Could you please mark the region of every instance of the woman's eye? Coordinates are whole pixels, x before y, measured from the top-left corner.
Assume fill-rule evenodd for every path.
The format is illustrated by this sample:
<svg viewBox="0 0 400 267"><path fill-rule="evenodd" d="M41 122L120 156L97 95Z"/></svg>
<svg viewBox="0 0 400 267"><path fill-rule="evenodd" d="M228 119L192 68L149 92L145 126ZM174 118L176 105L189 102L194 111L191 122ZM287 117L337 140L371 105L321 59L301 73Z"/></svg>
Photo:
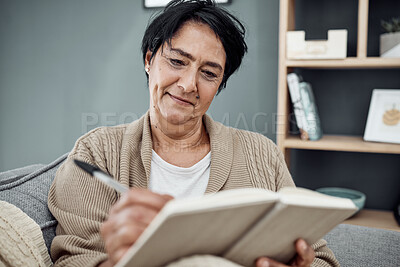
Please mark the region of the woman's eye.
<svg viewBox="0 0 400 267"><path fill-rule="evenodd" d="M175 66L183 66L184 64L184 62L180 60L176 59L170 59L171 64Z"/></svg>
<svg viewBox="0 0 400 267"><path fill-rule="evenodd" d="M216 74L210 71L203 71L203 72L207 78L215 78L218 76Z"/></svg>

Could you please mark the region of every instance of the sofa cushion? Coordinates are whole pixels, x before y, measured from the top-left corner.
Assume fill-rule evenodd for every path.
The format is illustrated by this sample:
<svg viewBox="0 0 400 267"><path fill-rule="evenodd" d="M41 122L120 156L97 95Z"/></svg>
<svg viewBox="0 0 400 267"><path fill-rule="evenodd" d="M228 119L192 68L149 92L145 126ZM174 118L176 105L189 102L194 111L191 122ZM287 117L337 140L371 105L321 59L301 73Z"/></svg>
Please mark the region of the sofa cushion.
<svg viewBox="0 0 400 267"><path fill-rule="evenodd" d="M12 204L19 208L37 223L42 231L47 248L50 250L50 246L55 234L57 222L48 209L47 202L48 192L55 175L57 169L66 158L68 154L65 154L48 165L38 164L29 166L0 173L0 200L2 200Z"/></svg>
<svg viewBox="0 0 400 267"><path fill-rule="evenodd" d="M340 224L323 238L328 242L328 246L334 253L341 265L345 267L358 266L368 267L391 266L400 266L400 232L393 231L346 224Z"/></svg>

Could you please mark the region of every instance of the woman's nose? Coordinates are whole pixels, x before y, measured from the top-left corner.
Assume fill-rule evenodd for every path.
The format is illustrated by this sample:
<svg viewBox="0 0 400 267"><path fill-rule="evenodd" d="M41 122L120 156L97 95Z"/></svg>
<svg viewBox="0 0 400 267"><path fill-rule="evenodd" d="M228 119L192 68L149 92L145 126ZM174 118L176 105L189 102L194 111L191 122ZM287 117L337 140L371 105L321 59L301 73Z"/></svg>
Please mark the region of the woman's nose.
<svg viewBox="0 0 400 267"><path fill-rule="evenodd" d="M179 80L178 85L178 86L182 87L184 91L188 93L191 92L196 92L197 90L197 71L196 71L189 69L188 70L182 73L182 75Z"/></svg>

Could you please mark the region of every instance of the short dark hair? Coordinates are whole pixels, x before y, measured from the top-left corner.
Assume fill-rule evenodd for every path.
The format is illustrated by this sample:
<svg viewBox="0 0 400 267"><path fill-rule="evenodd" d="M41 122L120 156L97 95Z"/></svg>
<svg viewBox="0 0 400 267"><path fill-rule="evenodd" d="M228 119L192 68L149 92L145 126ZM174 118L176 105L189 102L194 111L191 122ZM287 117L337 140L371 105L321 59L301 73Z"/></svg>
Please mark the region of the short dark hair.
<svg viewBox="0 0 400 267"><path fill-rule="evenodd" d="M228 79L240 66L244 55L247 51L247 45L245 41L245 29L242 23L234 16L224 9L216 5L214 0L173 0L167 5L161 13L156 16L149 22L142 41L142 46L143 60L145 63L146 54L148 51L152 52L151 60L161 46L163 46L166 42L169 46L171 40L184 23L188 21L198 21L207 24L215 33L221 41L226 53L226 58L225 69L223 79L218 90L218 94L225 87Z"/></svg>

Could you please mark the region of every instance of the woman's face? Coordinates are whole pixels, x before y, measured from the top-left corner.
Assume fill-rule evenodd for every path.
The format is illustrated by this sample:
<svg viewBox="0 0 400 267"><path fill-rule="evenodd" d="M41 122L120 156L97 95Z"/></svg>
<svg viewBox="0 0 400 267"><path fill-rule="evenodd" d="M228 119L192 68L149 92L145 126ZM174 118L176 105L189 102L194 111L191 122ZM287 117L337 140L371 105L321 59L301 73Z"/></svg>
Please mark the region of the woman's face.
<svg viewBox="0 0 400 267"><path fill-rule="evenodd" d="M149 71L150 108L169 122L173 124L183 124L190 121L195 122L202 118L202 117L208 109L221 83L223 78L226 56L223 46L220 40L208 25L196 22L186 22L171 40L171 46L165 43L164 47L159 49L156 54L150 62L151 52L146 53L146 67Z"/></svg>

